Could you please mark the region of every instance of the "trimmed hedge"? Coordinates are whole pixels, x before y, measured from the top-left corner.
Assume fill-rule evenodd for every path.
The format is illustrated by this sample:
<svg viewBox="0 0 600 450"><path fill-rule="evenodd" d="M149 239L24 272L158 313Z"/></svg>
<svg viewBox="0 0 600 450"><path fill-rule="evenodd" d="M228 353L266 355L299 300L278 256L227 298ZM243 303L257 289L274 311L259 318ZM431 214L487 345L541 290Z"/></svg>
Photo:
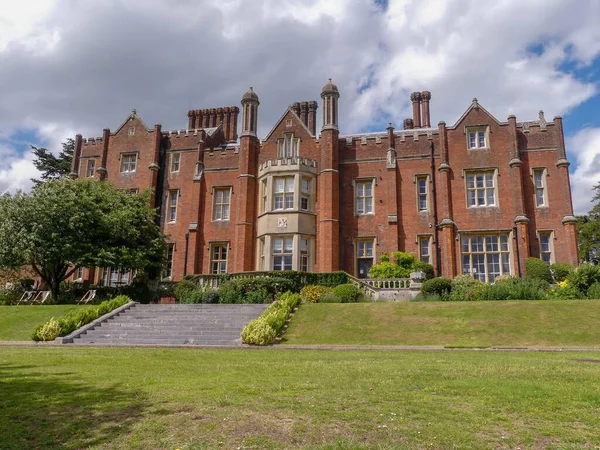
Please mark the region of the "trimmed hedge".
<svg viewBox="0 0 600 450"><path fill-rule="evenodd" d="M364 300L364 296L361 290L353 284L345 284L334 287L331 293L338 298L340 303L353 303L360 302Z"/></svg>
<svg viewBox="0 0 600 450"><path fill-rule="evenodd" d="M47 322L38 326L33 333L31 338L35 341L49 341L67 335L98 318L132 301L131 298L122 295L111 300L103 302L99 305L90 307L69 313L67 316L58 319L52 318Z"/></svg>
<svg viewBox="0 0 600 450"><path fill-rule="evenodd" d="M422 286L421 293L425 295L436 295L441 296L448 295L452 288L452 280L445 278L441 277L437 277L425 281Z"/></svg>
<svg viewBox="0 0 600 450"><path fill-rule="evenodd" d="M529 257L526 261L526 278L531 279L536 279L545 281L552 284L552 276L550 270L550 266L539 258Z"/></svg>
<svg viewBox="0 0 600 450"><path fill-rule="evenodd" d="M281 295L280 299L271 304L258 318L248 323L243 329L241 333L242 342L246 344L255 345L269 345L273 343L293 310L300 304L301 298L298 293L287 292Z"/></svg>

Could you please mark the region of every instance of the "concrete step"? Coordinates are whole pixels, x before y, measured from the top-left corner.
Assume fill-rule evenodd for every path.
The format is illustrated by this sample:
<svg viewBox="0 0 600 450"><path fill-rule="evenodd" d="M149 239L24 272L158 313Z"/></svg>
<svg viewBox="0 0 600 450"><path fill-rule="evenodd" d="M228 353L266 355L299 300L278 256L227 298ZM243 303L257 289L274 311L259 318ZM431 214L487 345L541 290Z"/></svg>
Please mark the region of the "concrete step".
<svg viewBox="0 0 600 450"><path fill-rule="evenodd" d="M194 337L198 338L204 336L233 336L236 338L240 336L240 332L236 330L228 331L208 331L204 332L200 331L180 332L173 330L165 330L161 332L157 332L150 330L139 332L141 331L121 332L113 332L109 330L99 330L99 331L81 335L82 338L88 337L115 336L134 336L155 337L159 338L167 336L178 337Z"/></svg>
<svg viewBox="0 0 600 450"><path fill-rule="evenodd" d="M242 345L240 340L205 340L183 339L141 339L129 338L127 339L101 339L84 341L84 340L75 339L73 344L78 345L95 344L118 345L195 345L218 346L223 346Z"/></svg>

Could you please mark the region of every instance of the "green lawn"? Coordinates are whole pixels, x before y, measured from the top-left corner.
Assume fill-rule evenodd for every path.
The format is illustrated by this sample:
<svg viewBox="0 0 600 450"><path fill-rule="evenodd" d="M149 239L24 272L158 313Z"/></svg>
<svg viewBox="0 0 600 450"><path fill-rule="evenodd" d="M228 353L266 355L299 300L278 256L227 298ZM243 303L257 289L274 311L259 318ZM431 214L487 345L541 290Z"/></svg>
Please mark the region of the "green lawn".
<svg viewBox="0 0 600 450"><path fill-rule="evenodd" d="M288 350L278 348L263 350L196 350L192 349L0 347L0 448L5 449L181 449L236 448L383 449L512 448L563 449L600 447L599 419L600 403L600 353L485 352L461 351L440 352Z"/></svg>
<svg viewBox="0 0 600 450"><path fill-rule="evenodd" d="M9 340L14 341L31 340L31 336L34 329L40 324L44 323L53 317L57 318L65 315L70 311L85 307L86 306L70 305L20 305L18 306L0 306L0 340Z"/></svg>
<svg viewBox="0 0 600 450"><path fill-rule="evenodd" d="M303 304L296 313L284 337L283 344L362 344L401 345L433 345L477 347L496 346L589 346L600 347L600 300L570 300L566 301L502 301L480 302L428 302L333 304Z"/></svg>

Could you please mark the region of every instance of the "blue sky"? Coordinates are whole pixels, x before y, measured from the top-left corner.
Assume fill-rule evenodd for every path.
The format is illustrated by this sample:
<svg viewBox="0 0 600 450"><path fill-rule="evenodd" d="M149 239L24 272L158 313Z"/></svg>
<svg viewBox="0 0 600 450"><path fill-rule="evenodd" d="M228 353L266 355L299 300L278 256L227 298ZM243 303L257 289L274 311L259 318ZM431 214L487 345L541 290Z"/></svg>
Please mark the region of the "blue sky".
<svg viewBox="0 0 600 450"><path fill-rule="evenodd" d="M562 114L571 166L573 201L577 214L589 210L592 187L600 178L600 2L593 0L548 1L536 0L498 0L483 7L479 0L257 0L252 2L236 0L152 0L88 0L76 3L68 0L33 0L9 3L0 10L0 152L0 192L31 188L29 178L36 175L28 145L43 145L58 153L61 141L80 132L86 137L100 136L104 127L116 129L134 107L149 126L160 122L165 129L185 128L187 109L239 104L240 97L251 84L260 96L259 131L264 137L291 101L319 100L320 88L330 76L341 90L340 115L341 133L384 130L390 120L398 129L410 114L409 93L416 90L430 90L432 122L454 123L474 97L501 121L515 113L518 120L535 120L541 108L549 119Z"/></svg>

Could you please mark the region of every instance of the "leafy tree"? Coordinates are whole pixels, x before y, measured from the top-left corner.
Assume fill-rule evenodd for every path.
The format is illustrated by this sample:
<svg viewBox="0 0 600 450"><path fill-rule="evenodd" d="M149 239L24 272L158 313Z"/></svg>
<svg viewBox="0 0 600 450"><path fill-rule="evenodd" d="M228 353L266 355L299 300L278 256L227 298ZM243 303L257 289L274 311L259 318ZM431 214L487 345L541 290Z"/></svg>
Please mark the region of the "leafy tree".
<svg viewBox="0 0 600 450"><path fill-rule="evenodd" d="M158 270L162 267L166 246L164 238L155 222L155 212L150 206L150 193L133 195L118 190L109 183L85 179L73 180L63 178L42 183L30 193L6 194L0 198L0 267L13 268L28 266L50 287L53 298L58 298L60 282L69 277L77 267L118 267L124 269Z"/></svg>
<svg viewBox="0 0 600 450"><path fill-rule="evenodd" d="M34 156L33 162L36 168L42 173L41 180L32 179L36 186L45 181L59 178L68 175L71 171L72 162L75 144L73 139L70 138L62 143L62 151L56 156L51 153L45 148L31 146Z"/></svg>
<svg viewBox="0 0 600 450"><path fill-rule="evenodd" d="M579 216L577 225L578 235L579 256L580 260L591 262L597 264L600 259L600 183L593 187L596 192L592 200L595 204L587 215Z"/></svg>

